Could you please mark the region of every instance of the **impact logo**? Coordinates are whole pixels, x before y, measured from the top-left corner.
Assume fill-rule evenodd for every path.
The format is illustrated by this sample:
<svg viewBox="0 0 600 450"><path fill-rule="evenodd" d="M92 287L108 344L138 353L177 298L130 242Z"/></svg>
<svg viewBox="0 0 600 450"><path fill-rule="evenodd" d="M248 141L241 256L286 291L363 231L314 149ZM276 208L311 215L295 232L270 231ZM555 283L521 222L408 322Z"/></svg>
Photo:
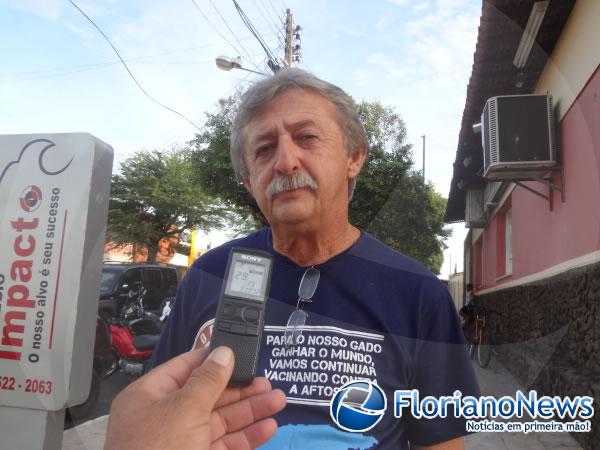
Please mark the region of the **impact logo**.
<svg viewBox="0 0 600 450"><path fill-rule="evenodd" d="M351 432L362 432L370 430L380 421L384 414L387 406L387 402L384 392L375 384L368 381L354 381L345 384L333 397L330 404L330 414L332 419L341 429Z"/></svg>
<svg viewBox="0 0 600 450"><path fill-rule="evenodd" d="M32 185L25 188L22 192L20 196L20 204L22 209L27 212L32 212L36 210L40 206L42 198L42 193L39 187Z"/></svg>

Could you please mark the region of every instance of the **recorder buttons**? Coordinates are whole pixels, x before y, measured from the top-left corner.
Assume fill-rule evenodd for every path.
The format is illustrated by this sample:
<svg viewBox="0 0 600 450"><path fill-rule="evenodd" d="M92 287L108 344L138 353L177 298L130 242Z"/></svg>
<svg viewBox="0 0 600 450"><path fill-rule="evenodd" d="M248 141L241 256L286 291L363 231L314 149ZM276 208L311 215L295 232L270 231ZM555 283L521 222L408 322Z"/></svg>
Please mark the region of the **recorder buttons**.
<svg viewBox="0 0 600 450"><path fill-rule="evenodd" d="M247 322L253 323L257 323L260 315L260 313L257 309L253 308L244 308L244 309L242 313L243 319Z"/></svg>
<svg viewBox="0 0 600 450"><path fill-rule="evenodd" d="M226 316L230 317L235 315L237 309L238 309L237 305L236 305L232 303L226 303L223 307L223 314Z"/></svg>
<svg viewBox="0 0 600 450"><path fill-rule="evenodd" d="M235 323L232 323L231 326L231 332L233 333L242 334L246 334L246 328L244 325Z"/></svg>

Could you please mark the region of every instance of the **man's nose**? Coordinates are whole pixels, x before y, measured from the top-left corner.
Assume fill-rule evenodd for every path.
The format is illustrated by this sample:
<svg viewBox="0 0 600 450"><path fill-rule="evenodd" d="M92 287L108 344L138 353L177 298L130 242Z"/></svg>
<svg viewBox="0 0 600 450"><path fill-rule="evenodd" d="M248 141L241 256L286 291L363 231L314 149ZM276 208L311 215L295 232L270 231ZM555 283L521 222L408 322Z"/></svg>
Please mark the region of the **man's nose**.
<svg viewBox="0 0 600 450"><path fill-rule="evenodd" d="M279 173L285 175L289 175L299 168L300 163L298 153L299 149L288 135L283 135L279 137L275 159L274 170Z"/></svg>

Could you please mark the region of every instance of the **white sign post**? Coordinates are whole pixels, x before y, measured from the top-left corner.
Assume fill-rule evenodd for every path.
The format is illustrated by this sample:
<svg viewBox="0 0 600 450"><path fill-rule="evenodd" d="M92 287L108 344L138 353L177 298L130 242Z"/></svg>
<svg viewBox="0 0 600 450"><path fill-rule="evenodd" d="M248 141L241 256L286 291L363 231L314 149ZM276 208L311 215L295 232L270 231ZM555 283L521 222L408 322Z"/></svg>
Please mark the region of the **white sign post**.
<svg viewBox="0 0 600 450"><path fill-rule="evenodd" d="M87 133L0 136L0 448L15 450L60 450L62 443L65 408L86 401L90 388L96 319L113 156L112 148Z"/></svg>

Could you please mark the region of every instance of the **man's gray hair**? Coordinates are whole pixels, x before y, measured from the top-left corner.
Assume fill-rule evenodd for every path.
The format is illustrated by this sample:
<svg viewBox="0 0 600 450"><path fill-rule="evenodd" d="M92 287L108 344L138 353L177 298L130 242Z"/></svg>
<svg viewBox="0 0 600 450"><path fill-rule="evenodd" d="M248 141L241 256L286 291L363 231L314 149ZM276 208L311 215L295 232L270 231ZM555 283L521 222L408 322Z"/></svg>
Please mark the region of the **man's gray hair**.
<svg viewBox="0 0 600 450"><path fill-rule="evenodd" d="M249 88L243 95L234 120L232 124L230 142L230 155L236 175L243 179L247 179L249 174L243 153L244 135L244 129L256 114L269 104L277 95L294 88L302 88L309 89L326 98L335 105L339 116L338 122L343 134L347 151L349 156L360 150L368 152L369 145L366 133L359 117L357 105L351 97L338 87L317 77L310 73L297 68L286 68L273 75L259 81ZM356 177L349 181L349 199L351 199L356 183Z"/></svg>

